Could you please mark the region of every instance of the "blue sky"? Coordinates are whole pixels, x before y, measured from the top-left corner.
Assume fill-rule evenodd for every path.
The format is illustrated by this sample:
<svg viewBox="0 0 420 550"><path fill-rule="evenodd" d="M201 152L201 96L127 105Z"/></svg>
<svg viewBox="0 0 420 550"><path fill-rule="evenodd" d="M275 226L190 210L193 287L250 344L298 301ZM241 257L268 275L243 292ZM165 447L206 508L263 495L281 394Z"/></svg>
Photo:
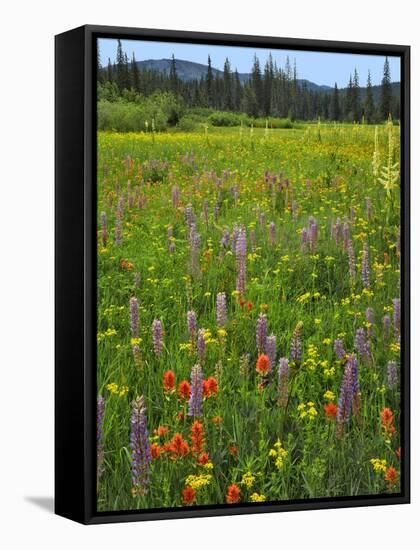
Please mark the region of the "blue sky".
<svg viewBox="0 0 420 550"><path fill-rule="evenodd" d="M245 73L250 72L255 52L263 66L271 50L273 58L282 68L288 55L292 63L296 59L298 78L304 78L318 84L333 86L335 82L341 87L345 87L348 82L350 73L356 68L359 74L360 85L364 86L366 82L368 69L370 69L373 84L380 84L382 76L385 57L371 55L313 52L239 47L157 42L134 40L122 40L123 49L131 59L133 51L137 60L170 58L174 54L175 58L207 64L207 58L210 53L213 68L223 69L224 60L227 56L231 63L232 69L237 68L239 72ZM109 57L113 63L116 57L117 39L99 39L99 45L102 65L106 65ZM400 57L389 57L392 81L400 81Z"/></svg>

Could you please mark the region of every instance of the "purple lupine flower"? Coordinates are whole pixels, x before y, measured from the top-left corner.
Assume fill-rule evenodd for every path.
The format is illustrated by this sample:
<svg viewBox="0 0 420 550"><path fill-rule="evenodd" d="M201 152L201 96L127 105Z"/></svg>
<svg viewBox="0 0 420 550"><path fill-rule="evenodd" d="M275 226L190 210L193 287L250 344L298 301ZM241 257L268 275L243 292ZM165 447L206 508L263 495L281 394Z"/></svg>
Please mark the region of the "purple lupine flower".
<svg viewBox="0 0 420 550"><path fill-rule="evenodd" d="M359 328L356 330L355 341L355 347L361 357L365 357L367 353L366 337L365 334L364 328Z"/></svg>
<svg viewBox="0 0 420 550"><path fill-rule="evenodd" d="M136 297L132 297L129 302L130 308L130 322L131 334L133 338L137 338L138 336L138 301Z"/></svg>
<svg viewBox="0 0 420 550"><path fill-rule="evenodd" d="M288 398L288 388L289 370L289 366L288 359L283 357L279 359L278 378L278 403L280 407L285 408L287 404Z"/></svg>
<svg viewBox="0 0 420 550"><path fill-rule="evenodd" d="M198 364L193 366L191 372L191 390L189 402L188 416L201 416L202 412L203 390L202 370L201 366Z"/></svg>
<svg viewBox="0 0 420 550"><path fill-rule="evenodd" d="M136 367L140 370L144 369L143 368L143 362L141 353L140 348L136 343L132 347L133 356Z"/></svg>
<svg viewBox="0 0 420 550"><path fill-rule="evenodd" d="M301 231L301 241L300 239L301 245L301 249L302 251L306 251L308 244L308 232L306 228L303 228Z"/></svg>
<svg viewBox="0 0 420 550"><path fill-rule="evenodd" d="M234 254L236 254L236 245L239 232L239 226L235 224L232 230L231 239L231 247Z"/></svg>
<svg viewBox="0 0 420 550"><path fill-rule="evenodd" d="M389 316L387 315L386 314L383 318L383 338L386 343L389 339L390 335L390 329L391 321Z"/></svg>
<svg viewBox="0 0 420 550"><path fill-rule="evenodd" d="M197 350L200 364L204 364L206 346L205 337L205 329L201 328L198 330L197 343Z"/></svg>
<svg viewBox="0 0 420 550"><path fill-rule="evenodd" d="M159 357L160 356L162 352L163 342L163 331L161 321L158 319L154 319L154 320L152 324L152 331L153 345L155 354Z"/></svg>
<svg viewBox="0 0 420 550"><path fill-rule="evenodd" d="M387 366L388 386L390 389L394 389L396 386L398 382L397 366L395 361L389 361Z"/></svg>
<svg viewBox="0 0 420 550"><path fill-rule="evenodd" d="M277 351L276 346L276 336L272 334L272 335L266 337L266 353L269 358L270 362L270 372L275 364L276 360L276 355Z"/></svg>
<svg viewBox="0 0 420 550"><path fill-rule="evenodd" d="M349 263L349 274L350 280L352 287L355 283L356 277L356 265L355 256L351 240L349 240L347 248Z"/></svg>
<svg viewBox="0 0 420 550"><path fill-rule="evenodd" d="M265 314L260 313L258 320L257 318L256 331L256 343L259 354L265 353L267 344L267 318Z"/></svg>
<svg viewBox="0 0 420 550"><path fill-rule="evenodd" d="M363 287L367 289L370 287L369 272L370 274L369 265L369 252L367 243L364 243L363 247L362 262L362 274L361 272Z"/></svg>
<svg viewBox="0 0 420 550"><path fill-rule="evenodd" d="M195 312L192 310L187 312L187 321L188 331L192 342L195 342L197 331L197 320Z"/></svg>
<svg viewBox="0 0 420 550"><path fill-rule="evenodd" d="M276 227L274 222L272 220L269 225L269 230L270 242L272 246L275 246L276 242Z"/></svg>
<svg viewBox="0 0 420 550"><path fill-rule="evenodd" d="M344 250L348 250L349 245L350 241L350 230L348 221L345 221L343 225L342 233L343 235L343 244Z"/></svg>
<svg viewBox="0 0 420 550"><path fill-rule="evenodd" d="M175 209L178 205L179 201L179 187L177 186L173 186L172 189L172 204Z"/></svg>
<svg viewBox="0 0 420 550"><path fill-rule="evenodd" d="M262 211L260 211L258 215L259 226L262 228L265 226L265 213Z"/></svg>
<svg viewBox="0 0 420 550"><path fill-rule="evenodd" d="M96 425L97 429L96 434L97 432L97 479L101 476L104 470L103 462L104 460L104 454L103 431L103 424L105 408L105 400L103 396L97 396L97 421Z"/></svg>
<svg viewBox="0 0 420 550"><path fill-rule="evenodd" d="M199 275L199 252L201 241L200 236L196 230L195 222L192 222L190 226L190 253L191 271L193 275Z"/></svg>
<svg viewBox="0 0 420 550"><path fill-rule="evenodd" d="M368 307L366 310L366 320L368 324L367 331L368 338L373 338L373 330L375 322L375 318L374 311L372 308Z"/></svg>
<svg viewBox="0 0 420 550"><path fill-rule="evenodd" d="M107 244L107 216L105 212L101 212L101 236L102 244L105 248Z"/></svg>
<svg viewBox="0 0 420 550"><path fill-rule="evenodd" d="M139 395L132 403L130 443L131 453L132 485L132 493L134 497L145 495L147 492L150 479L150 473L151 451L147 427L146 410L144 404L144 397Z"/></svg>
<svg viewBox="0 0 420 550"><path fill-rule="evenodd" d="M318 232L318 228L316 219L312 216L309 219L308 235L309 239L309 244L311 251L315 251L316 249Z"/></svg>
<svg viewBox="0 0 420 550"><path fill-rule="evenodd" d="M134 275L134 286L137 290L140 286L141 277L139 272L135 272Z"/></svg>
<svg viewBox="0 0 420 550"><path fill-rule="evenodd" d="M216 301L216 314L217 326L220 327L224 327L226 323L227 319L226 293L222 292L217 294Z"/></svg>
<svg viewBox="0 0 420 550"><path fill-rule="evenodd" d="M175 242L173 241L172 240L169 244L169 251L172 255L175 252L176 248Z"/></svg>
<svg viewBox="0 0 420 550"><path fill-rule="evenodd" d="M120 246L122 242L122 220L121 216L117 214L115 221L115 245Z"/></svg>
<svg viewBox="0 0 420 550"><path fill-rule="evenodd" d="M237 275L236 286L236 290L242 294L244 294L246 289L246 268L247 250L246 231L241 225L238 230L238 235L237 235L235 251L238 271Z"/></svg>
<svg viewBox="0 0 420 550"><path fill-rule="evenodd" d="M349 217L351 222L353 222L355 217L355 211L354 207L351 206L349 210Z"/></svg>
<svg viewBox="0 0 420 550"><path fill-rule="evenodd" d="M191 227L192 223L196 222L195 221L195 218L192 206L193 205L189 204L185 207L184 213L186 222L188 227Z"/></svg>
<svg viewBox="0 0 420 550"><path fill-rule="evenodd" d="M117 216L121 218L122 220L124 213L124 206L125 198L124 193L119 197L117 205Z"/></svg>
<svg viewBox="0 0 420 550"><path fill-rule="evenodd" d="M341 385L336 417L337 423L337 437L343 437L344 423L350 419L352 409L353 399L355 395L355 385L359 386L357 381L356 384L354 379L355 373L355 365L357 369L357 366L354 355L350 355L348 359L345 367Z"/></svg>
<svg viewBox="0 0 420 550"><path fill-rule="evenodd" d="M401 303L399 298L396 298L392 300L393 304L393 321L394 335L398 343L400 340L400 335L401 313Z"/></svg>
<svg viewBox="0 0 420 550"><path fill-rule="evenodd" d="M338 359L343 360L346 356L346 352L344 348L342 339L338 338L334 341L334 351L338 358Z"/></svg>
<svg viewBox="0 0 420 550"><path fill-rule="evenodd" d="M302 350L301 333L303 324L300 321L296 326L292 334L291 343L291 356L292 360L297 364L301 363L302 357Z"/></svg>

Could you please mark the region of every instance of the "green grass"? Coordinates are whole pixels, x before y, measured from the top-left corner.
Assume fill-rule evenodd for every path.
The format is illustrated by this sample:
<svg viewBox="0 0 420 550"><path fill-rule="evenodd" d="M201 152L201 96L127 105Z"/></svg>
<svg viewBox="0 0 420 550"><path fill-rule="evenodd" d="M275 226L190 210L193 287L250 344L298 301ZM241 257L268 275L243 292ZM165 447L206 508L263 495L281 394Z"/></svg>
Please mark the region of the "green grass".
<svg viewBox="0 0 420 550"><path fill-rule="evenodd" d="M211 474L210 484L196 491L196 504L224 504L230 483L239 484L242 502L250 501L253 493L263 494L267 501L374 494L388 491L383 472L374 472L370 459L380 458L400 471L395 451L399 445L399 390L387 386L387 361L396 359L399 369L399 351L394 339L382 341L382 318L386 312L392 317L392 299L399 296L399 259L395 247L399 222L397 190L390 199L372 175L374 128L363 126L306 125L300 129L278 130L200 127L194 132L152 133L98 133L98 394L106 398L103 428L104 470L98 482L98 509L111 510L181 506L187 475ZM191 308L197 313L198 325L210 331L202 375L218 377L218 393L204 401L201 420L212 469L203 468L191 454L173 461L164 453L152 461L148 494L134 498L131 493L130 415L132 399L144 394L149 435L160 447L178 431L190 445L191 420L186 414L189 406L174 393L164 393L163 376L168 369L175 373L176 381L189 380L192 366L197 363L197 354L184 349L189 340L185 315ZM332 391L337 405L344 366L333 353L333 340L340 335L348 352L353 352L355 330L366 325L365 308L372 307L376 316L372 339L373 362L359 361L362 424L352 417L345 427L344 438L337 438L335 422L327 419L324 410L326 390ZM290 358L291 335L297 323L302 322L303 359L299 368L291 366L288 409L277 406L277 364L261 390L255 366L258 355L255 340L256 321L261 311L267 314L269 332L277 336L277 356ZM241 298L235 294L237 269L233 252L222 253L220 241L224 227L231 231L235 224L241 224L247 229L247 291ZM347 251L331 237L331 220L350 218L350 207L355 211L349 226L357 264L357 283L350 285ZM192 204L201 240L198 275L190 272L190 250L184 207ZM137 297L143 369L137 368L133 359L128 300ZM318 221L318 240L315 252L301 252L300 233L311 215ZM225 292L228 303L228 320L224 339L217 334L215 306L217 292ZM154 355L151 328L154 319L161 319L164 329L164 349L160 359ZM360 270L363 243L368 243L370 256L370 290L363 291ZM381 430L380 411L386 406L393 410L396 433L388 439ZM115 218L118 201L123 196L124 205L122 245L114 243ZM270 453L279 438L287 453L279 469ZM382 163L386 163L387 129L379 128L379 141ZM100 212L107 212L108 236L106 245L101 244ZM301 417L299 404L312 402L317 415ZM171 204L171 188L178 185L181 199L177 208ZM128 388L122 397L106 388L111 382ZM270 244L268 224L273 221L276 226L276 245ZM249 369L244 375L240 368L240 357L249 353ZM169 254L168 227L172 226L176 252ZM241 482L242 476L250 471L255 478L251 487ZM170 429L163 439L153 433L161 425ZM273 187L266 183L265 171L277 177ZM208 225L203 216L203 200L209 204ZM256 249L251 251L250 231L255 230ZM134 287L134 273L140 273L140 287ZM219 219L214 218L214 202L219 203ZM372 204L370 218L365 205L368 197ZM252 310L241 306L241 300L252 303ZM261 227L258 214L265 212L265 222ZM291 210L292 199L297 204L294 217ZM132 206L127 205L130 193L134 197ZM236 201L232 188L239 190ZM398 127L393 130L398 143Z"/></svg>

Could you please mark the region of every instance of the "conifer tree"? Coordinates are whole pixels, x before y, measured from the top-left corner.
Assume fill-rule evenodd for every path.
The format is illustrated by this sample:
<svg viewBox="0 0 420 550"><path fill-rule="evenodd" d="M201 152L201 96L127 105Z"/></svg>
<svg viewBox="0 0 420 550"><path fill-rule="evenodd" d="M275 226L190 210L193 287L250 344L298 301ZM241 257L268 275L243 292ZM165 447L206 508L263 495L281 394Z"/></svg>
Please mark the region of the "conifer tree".
<svg viewBox="0 0 420 550"><path fill-rule="evenodd" d="M179 90L178 91L179 85L175 58L173 53L172 55L169 76L170 83L170 87L171 91L175 94L177 94Z"/></svg>
<svg viewBox="0 0 420 550"><path fill-rule="evenodd" d="M227 57L224 64L223 77L223 87L224 105L224 109L229 110L233 110L233 104L232 81L232 77L231 72L230 63Z"/></svg>
<svg viewBox="0 0 420 550"><path fill-rule="evenodd" d="M208 57L208 64L206 78L206 85L207 105L208 107L212 107L214 106L213 101L213 72L211 64L211 59L209 54Z"/></svg>
<svg viewBox="0 0 420 550"><path fill-rule="evenodd" d="M345 111L345 118L349 121L353 121L354 119L354 114L352 110L353 106L353 84L352 75L350 75L349 82L346 90Z"/></svg>
<svg viewBox="0 0 420 550"><path fill-rule="evenodd" d="M381 83L381 87L380 102L379 113L382 121L386 121L388 118L392 110L392 95L391 82L390 69L389 64L388 57L386 57L384 65L382 82Z"/></svg>
<svg viewBox="0 0 420 550"><path fill-rule="evenodd" d="M360 96L359 79L357 70L355 67L354 71L353 82L352 105L352 109L354 121L359 122L361 117L360 100Z"/></svg>
<svg viewBox="0 0 420 550"><path fill-rule="evenodd" d="M257 115L262 111L263 107L263 85L260 64L258 57L254 54L254 60L252 68L251 77L251 82L253 95L255 99L257 108Z"/></svg>
<svg viewBox="0 0 420 550"><path fill-rule="evenodd" d="M372 86L370 69L369 69L367 80L366 91L364 103L364 111L365 121L369 124L374 121L374 106Z"/></svg>
<svg viewBox="0 0 420 550"><path fill-rule="evenodd" d="M334 89L332 96L330 115L331 119L336 122L340 121L341 116L340 115L340 104L339 93L338 89L337 82L335 82Z"/></svg>

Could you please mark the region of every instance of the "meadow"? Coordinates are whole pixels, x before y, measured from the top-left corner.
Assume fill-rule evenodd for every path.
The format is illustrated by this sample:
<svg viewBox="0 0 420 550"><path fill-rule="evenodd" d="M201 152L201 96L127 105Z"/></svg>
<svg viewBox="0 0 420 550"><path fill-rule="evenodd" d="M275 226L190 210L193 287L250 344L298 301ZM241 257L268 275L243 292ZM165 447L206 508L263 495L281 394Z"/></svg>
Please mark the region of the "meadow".
<svg viewBox="0 0 420 550"><path fill-rule="evenodd" d="M98 132L97 412L97 503L99 511L176 507L380 494L400 491L400 270L399 127L389 122L381 126L326 124L301 125L299 129L203 127L194 132Z"/></svg>

